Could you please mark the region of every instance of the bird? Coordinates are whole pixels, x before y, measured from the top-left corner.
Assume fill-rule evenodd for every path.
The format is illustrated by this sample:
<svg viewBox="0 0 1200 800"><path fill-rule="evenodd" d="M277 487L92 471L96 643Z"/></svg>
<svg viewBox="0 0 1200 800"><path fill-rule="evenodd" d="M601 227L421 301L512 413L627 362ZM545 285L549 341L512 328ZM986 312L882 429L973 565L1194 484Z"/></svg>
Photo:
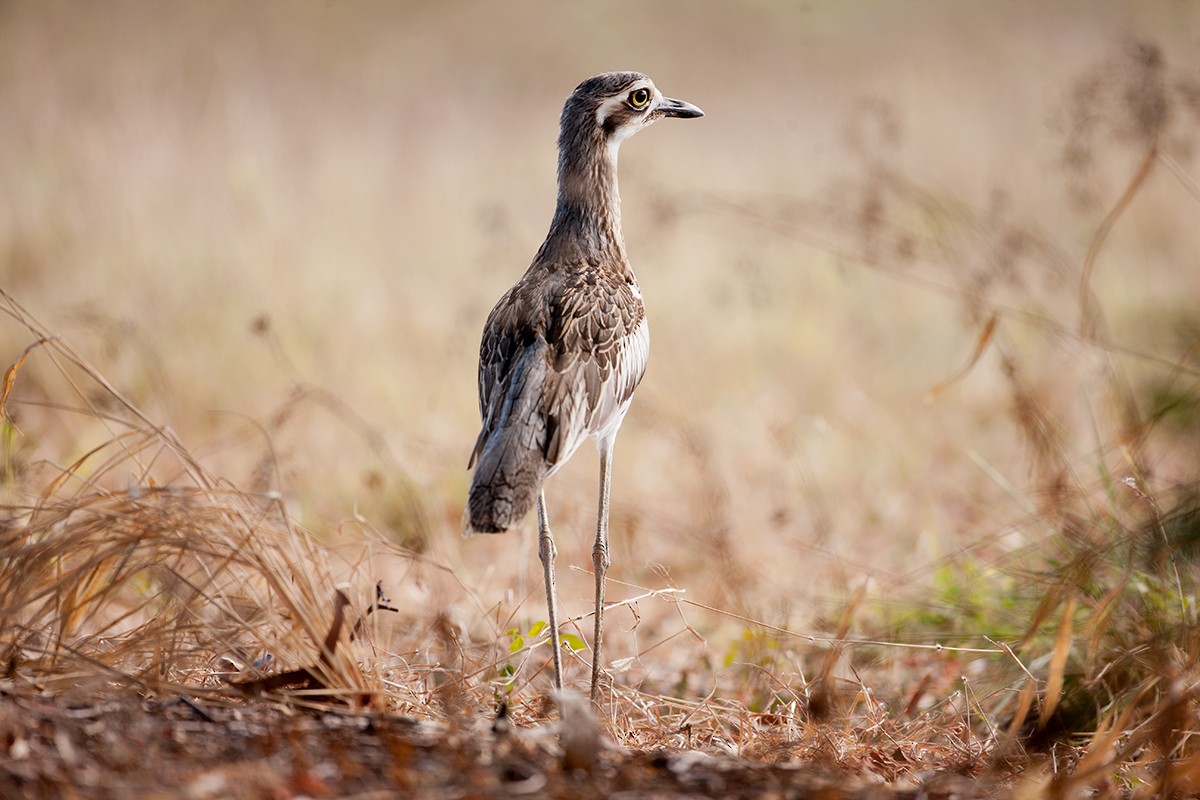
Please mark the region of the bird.
<svg viewBox="0 0 1200 800"><path fill-rule="evenodd" d="M596 585L590 696L596 702L601 664L605 578L610 562L608 539L611 464L615 438L647 366L650 338L642 295L628 258L622 231L617 176L618 150L624 141L662 118L690 119L704 116L694 104L664 96L646 74L625 71L601 73L583 80L566 99L559 121L556 208L546 237L523 276L498 301L485 321L479 353L478 384L481 427L467 466L473 468L463 528L469 533L501 533L518 524L536 503L539 558L543 566L555 689L563 688L554 568L557 551L549 524L544 485L590 435L599 450L599 489L596 535L592 555Z"/></svg>

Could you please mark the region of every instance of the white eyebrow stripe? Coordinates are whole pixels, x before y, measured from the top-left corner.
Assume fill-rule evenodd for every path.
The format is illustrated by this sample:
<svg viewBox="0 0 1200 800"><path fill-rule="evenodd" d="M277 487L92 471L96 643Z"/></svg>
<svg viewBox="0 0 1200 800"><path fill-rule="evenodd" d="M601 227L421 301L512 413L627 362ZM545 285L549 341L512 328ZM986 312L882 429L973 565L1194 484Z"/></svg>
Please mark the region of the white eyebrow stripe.
<svg viewBox="0 0 1200 800"><path fill-rule="evenodd" d="M625 95L607 98L598 107L596 113L596 120L598 125L602 127L610 115L621 108L625 105Z"/></svg>

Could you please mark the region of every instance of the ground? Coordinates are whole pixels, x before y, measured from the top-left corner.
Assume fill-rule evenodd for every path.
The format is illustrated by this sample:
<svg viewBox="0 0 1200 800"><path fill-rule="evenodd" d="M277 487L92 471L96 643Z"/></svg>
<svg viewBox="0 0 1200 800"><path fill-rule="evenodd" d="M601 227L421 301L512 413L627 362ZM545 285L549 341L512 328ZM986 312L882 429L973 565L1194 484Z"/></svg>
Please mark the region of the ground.
<svg viewBox="0 0 1200 800"><path fill-rule="evenodd" d="M9 684L0 695L0 724L5 752L0 759L0 795L10 799L52 797L233 799L311 797L369 798L394 796L442 798L541 797L610 797L637 798L688 796L723 798L964 798L993 796L998 790L949 771L910 778L890 786L844 769L790 761L786 747L757 759L700 750L625 750L612 746L602 748L594 764L569 770L557 737L481 719L464 726L438 725L393 715L329 710L300 710L260 703L231 704L181 696L147 699L132 691L46 693Z"/></svg>

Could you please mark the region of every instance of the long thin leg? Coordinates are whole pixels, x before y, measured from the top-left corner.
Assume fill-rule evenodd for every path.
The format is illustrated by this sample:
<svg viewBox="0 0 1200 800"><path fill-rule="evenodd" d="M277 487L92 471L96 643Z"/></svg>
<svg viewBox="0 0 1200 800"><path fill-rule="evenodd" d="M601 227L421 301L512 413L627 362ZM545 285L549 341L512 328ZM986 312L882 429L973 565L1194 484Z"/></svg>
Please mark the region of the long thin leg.
<svg viewBox="0 0 1200 800"><path fill-rule="evenodd" d="M540 492L537 503L539 534L539 556L543 564L547 599L548 619L552 649L555 688L561 690L563 686L560 644L557 616L557 609L554 567L557 552L552 538L547 516L544 492Z"/></svg>
<svg viewBox="0 0 1200 800"><path fill-rule="evenodd" d="M600 451L600 484L598 517L596 539L593 551L593 560L595 576L595 623L590 697L593 702L597 701L599 676L601 667L603 614L605 591L605 576L610 563L608 543L609 491L609 469L611 458L612 446L610 442L602 444Z"/></svg>

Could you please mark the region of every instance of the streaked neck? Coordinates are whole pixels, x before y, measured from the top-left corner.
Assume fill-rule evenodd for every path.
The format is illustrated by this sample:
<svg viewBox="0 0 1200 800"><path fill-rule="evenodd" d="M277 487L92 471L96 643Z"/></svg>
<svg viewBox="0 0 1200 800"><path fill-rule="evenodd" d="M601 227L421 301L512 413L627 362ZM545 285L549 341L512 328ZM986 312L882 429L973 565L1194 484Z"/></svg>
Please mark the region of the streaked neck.
<svg viewBox="0 0 1200 800"><path fill-rule="evenodd" d="M578 255L587 260L623 264L627 263L620 216L620 201L617 179L617 147L605 141L602 132L595 131L588 134L571 136L564 132L559 141L558 192L557 205L547 240L543 247L552 246L559 255Z"/></svg>

